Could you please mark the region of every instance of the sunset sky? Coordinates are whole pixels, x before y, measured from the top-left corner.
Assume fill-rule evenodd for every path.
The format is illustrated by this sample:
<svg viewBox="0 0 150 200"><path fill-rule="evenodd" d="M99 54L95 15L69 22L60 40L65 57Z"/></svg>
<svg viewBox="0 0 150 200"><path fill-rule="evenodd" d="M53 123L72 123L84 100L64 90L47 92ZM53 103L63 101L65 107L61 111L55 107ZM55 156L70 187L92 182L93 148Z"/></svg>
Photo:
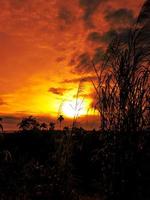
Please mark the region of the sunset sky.
<svg viewBox="0 0 150 200"><path fill-rule="evenodd" d="M70 0L66 1L58 0L0 0L0 92L0 116L4 117L5 128L15 128L18 119L23 116L33 115L41 117L46 117L55 119L60 111L66 118L74 115L71 110L75 103L75 98L81 78L82 80L82 90L80 94L79 103L81 102L82 106L80 114L85 116L90 109L93 101L93 87L90 80L94 78L93 70L89 63L92 58L96 65L100 62L104 52L108 44L117 33L121 34L124 37L128 29L135 20L144 1L142 0ZM92 116L92 111L89 112Z"/></svg>

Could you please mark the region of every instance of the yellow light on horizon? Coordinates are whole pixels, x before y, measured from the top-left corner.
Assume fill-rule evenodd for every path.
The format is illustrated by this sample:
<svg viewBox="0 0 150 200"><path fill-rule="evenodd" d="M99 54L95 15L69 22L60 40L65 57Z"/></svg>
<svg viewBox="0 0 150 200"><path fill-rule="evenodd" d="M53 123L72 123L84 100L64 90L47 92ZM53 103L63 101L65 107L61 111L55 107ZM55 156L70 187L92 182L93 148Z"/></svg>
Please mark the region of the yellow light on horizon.
<svg viewBox="0 0 150 200"><path fill-rule="evenodd" d="M79 116L86 115L87 113L88 105L87 101L86 101L82 99L75 99L71 100L65 101L64 102L62 106L62 112L64 116L71 118Z"/></svg>

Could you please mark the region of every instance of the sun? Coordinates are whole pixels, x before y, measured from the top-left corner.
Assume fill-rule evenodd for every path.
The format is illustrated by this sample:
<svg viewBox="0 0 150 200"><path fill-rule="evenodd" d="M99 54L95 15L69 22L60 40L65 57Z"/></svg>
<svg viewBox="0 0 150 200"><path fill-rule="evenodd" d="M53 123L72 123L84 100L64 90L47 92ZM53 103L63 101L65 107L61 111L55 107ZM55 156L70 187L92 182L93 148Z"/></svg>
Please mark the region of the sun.
<svg viewBox="0 0 150 200"><path fill-rule="evenodd" d="M76 116L86 115L87 111L85 103L83 100L84 99L79 99L77 100L76 99L69 101L65 101L62 106L62 111L64 115L70 118L73 118L74 116L78 117Z"/></svg>

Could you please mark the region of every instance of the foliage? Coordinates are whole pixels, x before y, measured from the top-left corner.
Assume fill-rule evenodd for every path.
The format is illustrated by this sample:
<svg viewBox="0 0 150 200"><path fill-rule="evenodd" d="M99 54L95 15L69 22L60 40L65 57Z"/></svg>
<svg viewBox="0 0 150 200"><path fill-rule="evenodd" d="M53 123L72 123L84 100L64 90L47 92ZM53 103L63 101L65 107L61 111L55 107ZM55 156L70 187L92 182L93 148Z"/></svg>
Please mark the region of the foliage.
<svg viewBox="0 0 150 200"><path fill-rule="evenodd" d="M59 115L58 119L56 120L58 120L60 124L60 128L61 130L61 126L62 122L64 119L63 115Z"/></svg>
<svg viewBox="0 0 150 200"><path fill-rule="evenodd" d="M47 130L48 127L46 123L44 122L40 124L40 129L43 130Z"/></svg>
<svg viewBox="0 0 150 200"><path fill-rule="evenodd" d="M112 134L111 132L88 132L78 129L72 134L68 134L66 135L64 131L48 131L38 136L35 134L28 134L28 130L22 134L14 134L4 135L4 139L1 143L0 154L0 199L11 199L28 200L32 199L75 200L79 198L79 195L84 194L93 196L96 194L105 199L118 200L132 199L145 200L149 199L149 185L150 177L149 173L150 161L150 137L149 132L121 133ZM35 129L30 132L34 133Z"/></svg>
<svg viewBox="0 0 150 200"><path fill-rule="evenodd" d="M25 130L39 129L40 125L38 121L36 120L37 119L32 116L28 116L30 117L25 118L24 117L18 125L19 129L26 131Z"/></svg>
<svg viewBox="0 0 150 200"><path fill-rule="evenodd" d="M150 113L150 84L150 41L149 37L150 33L150 18L144 20L142 19L145 11L149 10L149 6L146 10L146 4L145 4L140 14L136 24L131 28L128 34L127 39L122 40L119 36L113 41L112 41L107 50L104 60L103 64L98 71L93 63L93 65L97 78L97 84L93 83L98 98L97 107L100 113L101 119L101 126L102 130L137 131L149 126L148 117Z"/></svg>
<svg viewBox="0 0 150 200"><path fill-rule="evenodd" d="M50 130L54 130L55 128L55 123L54 122L50 122L49 124L50 128Z"/></svg>

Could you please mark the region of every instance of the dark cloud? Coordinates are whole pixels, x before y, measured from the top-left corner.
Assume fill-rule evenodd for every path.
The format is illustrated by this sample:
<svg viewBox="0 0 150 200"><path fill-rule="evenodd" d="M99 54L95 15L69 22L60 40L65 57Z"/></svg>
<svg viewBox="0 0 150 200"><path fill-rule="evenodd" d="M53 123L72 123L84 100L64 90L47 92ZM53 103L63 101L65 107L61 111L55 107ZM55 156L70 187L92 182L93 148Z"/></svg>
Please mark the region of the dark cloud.
<svg viewBox="0 0 150 200"><path fill-rule="evenodd" d="M100 47L97 47L92 54L90 54L87 52L83 53L80 55L75 55L71 60L69 64L73 66L74 68L73 72L80 73L88 73L93 71L92 60L95 65L99 64L103 61L105 56L105 52L104 48ZM128 39L129 34L130 30L129 28L121 28L123 29L115 30L112 29L106 32L102 35L101 36L98 32L94 32L90 33L86 40L89 40L98 43L104 43L107 45L112 42L115 38L117 38L121 41L126 42Z"/></svg>
<svg viewBox="0 0 150 200"><path fill-rule="evenodd" d="M78 73L85 74L83 73L88 73L94 70L93 67L92 62L93 60L94 64L98 64L99 63L103 60L104 56L104 50L100 47L99 47L95 49L93 55L86 52L81 54L82 55L77 56L72 59L70 63L74 67L73 74L74 72L80 74ZM77 79L73 80L75 81L75 82L80 80ZM85 81L87 81L87 77L86 76Z"/></svg>
<svg viewBox="0 0 150 200"><path fill-rule="evenodd" d="M115 30L112 29L104 33L101 37L101 42L109 44L111 41L117 37L118 38L122 41L125 41L123 42L127 41L130 30L129 28L121 28L123 29Z"/></svg>
<svg viewBox="0 0 150 200"><path fill-rule="evenodd" d="M78 56L75 62L76 63L75 68L75 72L79 73L83 73L87 72L87 73L91 71L91 61L89 53L86 52Z"/></svg>
<svg viewBox="0 0 150 200"><path fill-rule="evenodd" d="M91 82L89 81L94 80L97 78L94 76L83 76L83 77L71 79L66 79L61 82L62 83L79 83L80 81L85 82Z"/></svg>
<svg viewBox="0 0 150 200"><path fill-rule="evenodd" d="M75 18L71 11L66 8L62 7L62 9L61 7L58 13L59 20L60 19L61 19L65 25L73 24L71 23L73 22Z"/></svg>
<svg viewBox="0 0 150 200"><path fill-rule="evenodd" d="M4 105L8 105L7 104L1 97L0 99L0 106Z"/></svg>
<svg viewBox="0 0 150 200"><path fill-rule="evenodd" d="M110 30L106 32L102 35L101 34L97 32L93 32L88 35L87 40L90 41L94 42L95 43L99 43L103 42L104 43L108 43L112 41L112 39L116 37L117 35L117 31L115 30Z"/></svg>
<svg viewBox="0 0 150 200"><path fill-rule="evenodd" d="M9 122L18 120L19 118L20 120L20 117L9 115L1 115L1 116L5 121L9 121Z"/></svg>
<svg viewBox="0 0 150 200"><path fill-rule="evenodd" d="M104 54L105 54L104 50L100 47L98 48L96 48L94 53L93 60L94 64L98 64L100 62L104 59Z"/></svg>
<svg viewBox="0 0 150 200"><path fill-rule="evenodd" d="M101 34L97 32L92 32L88 35L87 40L90 41L97 43L101 42Z"/></svg>
<svg viewBox="0 0 150 200"><path fill-rule="evenodd" d="M105 17L106 20L115 24L132 24L134 21L134 16L132 10L126 9L127 8L123 8L116 10L112 10L107 13Z"/></svg>
<svg viewBox="0 0 150 200"><path fill-rule="evenodd" d="M49 92L57 95L61 95L61 97L64 93L65 92L69 90L70 89L58 88L50 87L52 88L49 88L48 92L49 90Z"/></svg>
<svg viewBox="0 0 150 200"><path fill-rule="evenodd" d="M79 0L79 3L82 8L83 8L84 12L83 18L85 22L88 26L92 26L92 23L91 18L94 13L102 2L106 2L106 0Z"/></svg>
<svg viewBox="0 0 150 200"><path fill-rule="evenodd" d="M101 42L108 43L109 43L118 35L116 30L110 30L106 32L101 36Z"/></svg>
<svg viewBox="0 0 150 200"><path fill-rule="evenodd" d="M74 55L71 59L68 64L70 66L74 66L76 64L77 56L78 55Z"/></svg>

